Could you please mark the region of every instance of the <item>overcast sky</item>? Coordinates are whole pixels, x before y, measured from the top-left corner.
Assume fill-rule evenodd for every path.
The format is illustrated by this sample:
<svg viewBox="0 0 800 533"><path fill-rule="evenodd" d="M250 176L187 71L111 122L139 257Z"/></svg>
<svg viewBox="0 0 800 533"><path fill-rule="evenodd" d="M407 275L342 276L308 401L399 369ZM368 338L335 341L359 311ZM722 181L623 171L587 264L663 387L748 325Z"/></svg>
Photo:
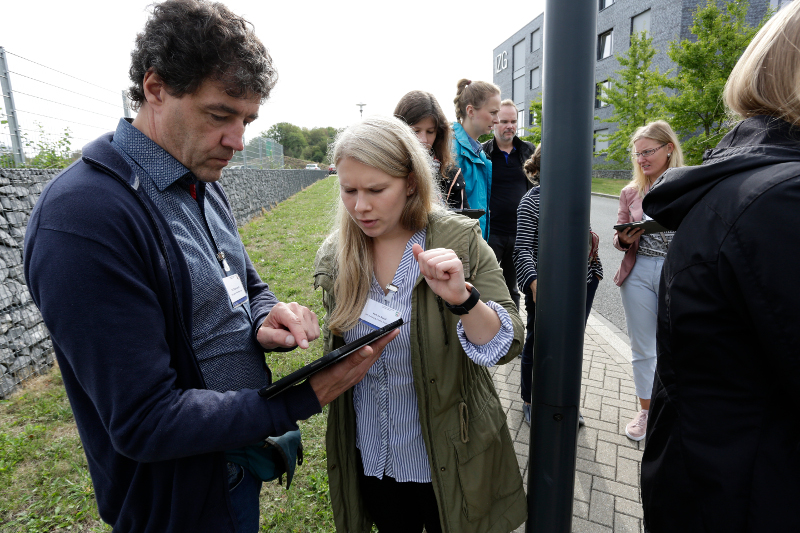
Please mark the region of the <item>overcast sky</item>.
<svg viewBox="0 0 800 533"><path fill-rule="evenodd" d="M256 33L272 54L280 79L269 100L261 107L260 118L247 129L252 136L281 121L305 127L343 127L359 119L358 103L365 103L364 114L390 114L400 97L412 89L431 91L452 121L456 82L462 77L492 81L493 49L543 11L544 0L535 0L502 5L502 13L492 14L492 3L483 1L407 0L403 2L290 0L259 1L229 0L227 6L254 24ZM6 48L21 128L33 131L38 120L50 134L70 124L77 147L113 128L122 112L121 91L128 86L129 55L136 34L143 27L151 1L77 0L69 1L14 0L3 3L0 45Z"/></svg>

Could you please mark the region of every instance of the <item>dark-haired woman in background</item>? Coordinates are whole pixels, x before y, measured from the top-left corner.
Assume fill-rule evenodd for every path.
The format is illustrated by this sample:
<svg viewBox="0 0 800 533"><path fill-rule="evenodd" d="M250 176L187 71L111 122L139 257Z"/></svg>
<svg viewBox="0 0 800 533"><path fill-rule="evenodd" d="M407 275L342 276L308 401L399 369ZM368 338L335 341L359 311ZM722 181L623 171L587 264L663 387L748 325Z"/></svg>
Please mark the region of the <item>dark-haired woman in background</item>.
<svg viewBox="0 0 800 533"><path fill-rule="evenodd" d="M421 143L428 149L432 158L434 174L440 185L442 196L447 206L452 209L465 209L470 207L466 198L464 178L460 169L455 164L452 152L453 131L439 104L432 94L424 91L415 90L404 95L398 103L394 111L394 115L408 124L412 129Z"/></svg>

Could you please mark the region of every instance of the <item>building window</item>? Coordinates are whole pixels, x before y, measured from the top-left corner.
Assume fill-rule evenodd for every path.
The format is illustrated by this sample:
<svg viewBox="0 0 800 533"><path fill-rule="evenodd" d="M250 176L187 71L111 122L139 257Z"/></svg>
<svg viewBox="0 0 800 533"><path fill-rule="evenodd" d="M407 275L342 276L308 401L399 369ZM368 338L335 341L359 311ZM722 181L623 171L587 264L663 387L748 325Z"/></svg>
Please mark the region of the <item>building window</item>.
<svg viewBox="0 0 800 533"><path fill-rule="evenodd" d="M610 82L607 80L605 80L596 84L595 104L595 108L599 109L600 108L607 107L609 104L605 102L600 99L601 95L603 95L606 89L610 88Z"/></svg>
<svg viewBox="0 0 800 533"><path fill-rule="evenodd" d="M649 9L636 16L631 18L631 34L634 34L644 32L650 33L650 16L651 12Z"/></svg>
<svg viewBox="0 0 800 533"><path fill-rule="evenodd" d="M512 98L515 102L518 101L525 101L525 79L524 75L513 80L512 89Z"/></svg>
<svg viewBox="0 0 800 533"><path fill-rule="evenodd" d="M512 97L513 101L524 101L525 97L524 92L525 52L524 40L514 45L512 54L513 72Z"/></svg>
<svg viewBox="0 0 800 533"><path fill-rule="evenodd" d="M529 111L529 122L530 126L537 126L536 116L533 111Z"/></svg>
<svg viewBox="0 0 800 533"><path fill-rule="evenodd" d="M610 6L614 3L614 0L599 0L599 10L601 11Z"/></svg>
<svg viewBox="0 0 800 533"><path fill-rule="evenodd" d="M524 110L523 112L524 105L523 101L516 104L518 109L517 114L517 121L518 129L516 133L517 137L522 137L525 135L524 122Z"/></svg>
<svg viewBox="0 0 800 533"><path fill-rule="evenodd" d="M540 69L538 67L530 70L530 89L535 89L540 87L541 81L540 73Z"/></svg>
<svg viewBox="0 0 800 533"><path fill-rule="evenodd" d="M541 47L541 29L537 29L531 33L531 52L539 50Z"/></svg>
<svg viewBox="0 0 800 533"><path fill-rule="evenodd" d="M599 60L603 59L612 55L613 51L613 29L599 35L598 42L597 52L598 54L597 59Z"/></svg>
<svg viewBox="0 0 800 533"><path fill-rule="evenodd" d="M608 149L608 129L601 129L599 130L595 130L594 145L594 151L595 155L599 155L604 152Z"/></svg>

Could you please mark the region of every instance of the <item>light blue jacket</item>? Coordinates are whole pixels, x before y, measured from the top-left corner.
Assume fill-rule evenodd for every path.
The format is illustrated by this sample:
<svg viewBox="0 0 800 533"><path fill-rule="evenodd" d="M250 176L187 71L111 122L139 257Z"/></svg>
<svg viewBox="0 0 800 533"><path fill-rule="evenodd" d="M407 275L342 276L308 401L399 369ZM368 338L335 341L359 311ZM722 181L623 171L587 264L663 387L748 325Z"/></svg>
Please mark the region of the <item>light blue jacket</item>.
<svg viewBox="0 0 800 533"><path fill-rule="evenodd" d="M492 168L491 161L483 151L476 152L472 147L469 136L460 123L456 122L453 126L456 142L452 144L457 166L461 169L466 184L465 191L470 208L475 209L482 209L486 212L479 220L481 229L484 239L489 240L489 205L491 188Z"/></svg>

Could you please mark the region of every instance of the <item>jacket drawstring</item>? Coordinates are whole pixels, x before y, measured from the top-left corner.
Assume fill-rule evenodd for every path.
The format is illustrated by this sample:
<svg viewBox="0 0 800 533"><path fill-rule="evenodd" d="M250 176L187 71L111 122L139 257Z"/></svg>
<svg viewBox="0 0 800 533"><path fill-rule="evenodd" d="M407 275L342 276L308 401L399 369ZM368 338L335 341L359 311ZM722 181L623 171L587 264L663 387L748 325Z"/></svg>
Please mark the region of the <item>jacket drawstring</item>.
<svg viewBox="0 0 800 533"><path fill-rule="evenodd" d="M450 345L449 344L448 337L447 322L445 317L444 310L443 301L441 297L437 296L437 304L444 334L444 341L446 346Z"/></svg>
<svg viewBox="0 0 800 533"><path fill-rule="evenodd" d="M469 442L468 431L469 427L468 426L469 415L467 403L462 401L459 405L460 431L461 442L465 444Z"/></svg>

